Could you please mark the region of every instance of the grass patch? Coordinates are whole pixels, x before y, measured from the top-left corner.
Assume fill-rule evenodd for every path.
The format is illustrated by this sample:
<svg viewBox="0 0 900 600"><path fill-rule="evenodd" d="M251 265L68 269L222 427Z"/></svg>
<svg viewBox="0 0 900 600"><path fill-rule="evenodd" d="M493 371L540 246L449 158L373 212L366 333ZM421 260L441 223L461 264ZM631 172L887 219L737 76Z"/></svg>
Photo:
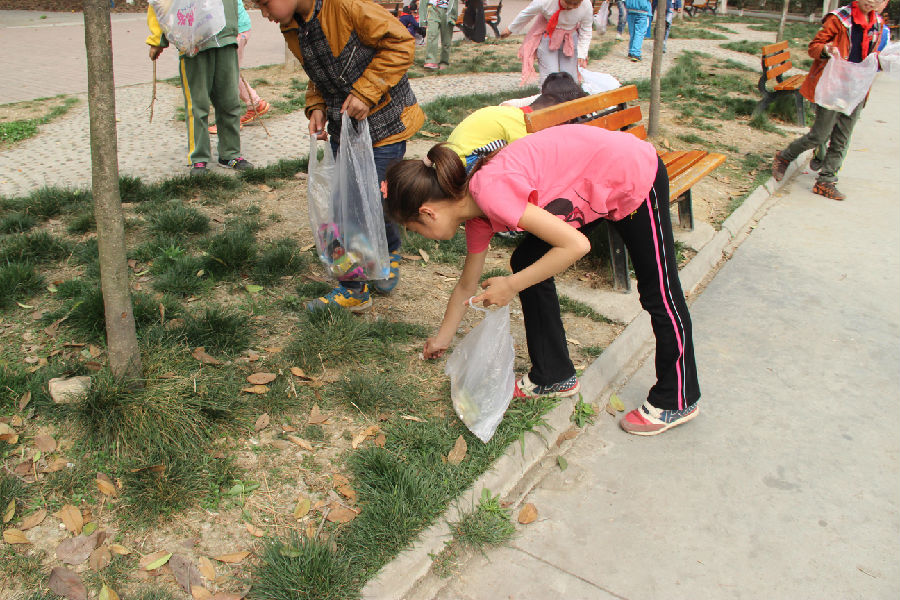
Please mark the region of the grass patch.
<svg viewBox="0 0 900 600"><path fill-rule="evenodd" d="M184 254L172 259L164 270L154 278L153 286L156 290L181 296L189 296L197 294L208 286L208 280L202 277L203 263L200 257Z"/></svg>
<svg viewBox="0 0 900 600"><path fill-rule="evenodd" d="M92 196L90 191L85 190L54 187L42 187L33 191L27 196L3 200L0 204L0 209L5 210L22 212L41 220L55 217L74 208L91 202Z"/></svg>
<svg viewBox="0 0 900 600"><path fill-rule="evenodd" d="M67 242L56 237L44 230L5 238L0 244L0 263L21 262L46 263L60 260L68 256L71 250L71 245Z"/></svg>
<svg viewBox="0 0 900 600"><path fill-rule="evenodd" d="M89 208L75 215L70 221L67 226L67 233L74 235L79 235L87 233L96 229L96 221L94 215L93 210Z"/></svg>
<svg viewBox="0 0 900 600"><path fill-rule="evenodd" d="M580 317L586 317L593 321L603 323L613 323L613 321L596 311L588 305L582 302L573 299L567 296L560 294L559 299L560 308L562 312L570 313Z"/></svg>
<svg viewBox="0 0 900 600"><path fill-rule="evenodd" d="M262 250L254 265L253 278L261 284L270 284L276 282L281 276L295 275L308 269L309 263L309 255L301 253L298 243L292 238L281 238L266 245Z"/></svg>
<svg viewBox="0 0 900 600"><path fill-rule="evenodd" d="M0 221L0 234L6 234L21 233L29 231L38 223L35 217L29 214L21 212L14 212L3 217Z"/></svg>
<svg viewBox="0 0 900 600"><path fill-rule="evenodd" d="M583 346L580 348L582 353L590 357L595 358L601 355L604 349L603 347L591 345L592 346Z"/></svg>
<svg viewBox="0 0 900 600"><path fill-rule="evenodd" d="M210 305L192 313L187 314L184 318L184 325L182 331L187 343L191 347L205 347L208 353L221 353L232 354L240 352L249 346L251 330L249 316L234 309L217 305Z"/></svg>
<svg viewBox="0 0 900 600"><path fill-rule="evenodd" d="M432 240L408 230L404 233L401 253L418 255L422 249L428 254L429 260L440 263L458 265L467 253L465 234L461 229L451 240Z"/></svg>
<svg viewBox="0 0 900 600"><path fill-rule="evenodd" d="M612 50L616 44L615 40L609 40L597 45L592 45L589 49L588 60L599 60L605 58Z"/></svg>
<svg viewBox="0 0 900 600"><path fill-rule="evenodd" d="M676 138L686 143L691 144L704 145L708 142L701 137L695 134L681 134L676 136Z"/></svg>
<svg viewBox="0 0 900 600"><path fill-rule="evenodd" d="M57 118L66 114L73 106L79 102L78 98L64 98L62 104L53 107L48 113L41 117L0 123L0 142L7 144L13 144L27 139L36 135L40 125L46 124Z"/></svg>
<svg viewBox="0 0 900 600"><path fill-rule="evenodd" d="M760 57L763 46L767 45L767 42L761 42L746 40L740 40L723 43L719 46L723 48Z"/></svg>
<svg viewBox="0 0 900 600"><path fill-rule="evenodd" d="M295 289L298 296L302 299L310 299L319 297L326 294L332 290L335 286L329 283L317 281L303 281L298 283Z"/></svg>
<svg viewBox="0 0 900 600"><path fill-rule="evenodd" d="M297 159L284 159L280 160L276 163L263 167L254 168L243 171L239 174L240 179L248 183L255 184L271 184L277 180L290 179L299 172L306 172L308 165L308 157L304 157Z"/></svg>
<svg viewBox="0 0 900 600"><path fill-rule="evenodd" d="M16 301L29 297L38 293L43 289L44 281L31 264L11 263L0 266L0 308L6 308Z"/></svg>
<svg viewBox="0 0 900 600"><path fill-rule="evenodd" d="M29 551L27 547L19 550L8 544L4 544L0 551L0 565L2 565L3 581L15 582L21 584L24 589L30 591L28 596L22 596L26 600L57 600L58 596L47 592L35 591L42 587L46 582L48 575L43 565L46 553L42 551Z"/></svg>
<svg viewBox="0 0 900 600"><path fill-rule="evenodd" d="M294 532L285 540L270 540L265 543L259 561L252 567L253 597L262 600L342 600L353 597L353 593L357 590L349 558L326 543L300 537Z"/></svg>
<svg viewBox="0 0 900 600"><path fill-rule="evenodd" d="M209 218L196 208L179 203L174 203L168 207L151 215L149 228L152 233L165 235L196 234L206 233L209 229Z"/></svg>
<svg viewBox="0 0 900 600"><path fill-rule="evenodd" d="M355 407L365 414L372 415L379 410L387 409L396 410L406 410L411 406L414 399L416 390L408 385L404 385L394 374L381 372L353 371L335 384L333 389L335 398L341 402Z"/></svg>
<svg viewBox="0 0 900 600"><path fill-rule="evenodd" d="M766 113L760 113L755 115L750 119L749 124L750 127L758 130L773 133L777 133L780 131L769 119Z"/></svg>
<svg viewBox="0 0 900 600"><path fill-rule="evenodd" d="M486 271L482 273L480 280L482 282L488 279L495 277L502 277L511 275L511 273L508 269L502 268L494 268Z"/></svg>
<svg viewBox="0 0 900 600"><path fill-rule="evenodd" d="M252 263L256 259L257 249L255 235L251 227L242 222L227 229L223 232L211 238L206 248L205 267L209 273L219 276L224 276L237 273Z"/></svg>
<svg viewBox="0 0 900 600"><path fill-rule="evenodd" d="M467 547L480 550L505 543L514 535L515 529L510 519L511 511L501 505L499 496L492 496L488 489L482 489L482 495L476 510L463 516L460 522L450 525L456 540Z"/></svg>

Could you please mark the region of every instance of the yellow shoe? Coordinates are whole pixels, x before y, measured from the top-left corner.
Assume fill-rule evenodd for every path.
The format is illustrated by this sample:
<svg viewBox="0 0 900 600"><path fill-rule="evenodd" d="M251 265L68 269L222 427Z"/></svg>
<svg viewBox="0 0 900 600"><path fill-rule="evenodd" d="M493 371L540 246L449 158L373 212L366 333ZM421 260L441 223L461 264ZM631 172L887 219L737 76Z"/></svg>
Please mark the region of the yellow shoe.
<svg viewBox="0 0 900 600"><path fill-rule="evenodd" d="M307 303L306 308L311 311L321 309L328 306L336 305L352 312L362 312L370 309L373 304L368 290L368 286L364 284L362 289L358 291L349 289L340 284L327 295L318 298Z"/></svg>

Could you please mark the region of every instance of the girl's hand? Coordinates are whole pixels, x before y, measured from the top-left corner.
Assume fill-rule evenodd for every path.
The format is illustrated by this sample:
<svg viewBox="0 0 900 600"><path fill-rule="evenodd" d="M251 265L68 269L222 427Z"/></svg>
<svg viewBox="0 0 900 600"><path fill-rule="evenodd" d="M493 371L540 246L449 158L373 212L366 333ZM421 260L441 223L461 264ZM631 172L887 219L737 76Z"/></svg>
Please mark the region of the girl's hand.
<svg viewBox="0 0 900 600"><path fill-rule="evenodd" d="M507 26L502 32L501 30L500 37L502 38L506 38L510 36L511 32Z"/></svg>
<svg viewBox="0 0 900 600"><path fill-rule="evenodd" d="M577 59L577 65L582 68L587 68L588 64L588 59L586 58L581 58Z"/></svg>
<svg viewBox="0 0 900 600"><path fill-rule="evenodd" d="M511 284L508 276L494 277L485 280L481 285L485 292L472 299L472 303L483 302L483 307L488 307L492 305L503 306L507 305L513 298L517 292Z"/></svg>
<svg viewBox="0 0 900 600"><path fill-rule="evenodd" d="M450 339L444 340L439 335L428 339L427 338L423 351L423 355L425 359L433 359L441 357L450 346Z"/></svg>

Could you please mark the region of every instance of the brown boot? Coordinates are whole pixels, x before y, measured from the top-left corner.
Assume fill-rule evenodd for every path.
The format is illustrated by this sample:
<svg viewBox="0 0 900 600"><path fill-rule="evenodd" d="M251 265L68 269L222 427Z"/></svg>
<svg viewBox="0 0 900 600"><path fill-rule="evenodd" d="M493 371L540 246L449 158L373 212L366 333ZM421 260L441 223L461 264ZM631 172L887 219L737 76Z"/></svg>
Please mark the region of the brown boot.
<svg viewBox="0 0 900 600"><path fill-rule="evenodd" d="M775 155L772 167L772 175L776 181L780 181L784 178L786 170L790 164L790 162L783 158L781 153L779 150Z"/></svg>
<svg viewBox="0 0 900 600"><path fill-rule="evenodd" d="M836 188L835 182L827 182L817 181L812 189L813 193L824 196L824 197L838 201L845 200L846 196Z"/></svg>

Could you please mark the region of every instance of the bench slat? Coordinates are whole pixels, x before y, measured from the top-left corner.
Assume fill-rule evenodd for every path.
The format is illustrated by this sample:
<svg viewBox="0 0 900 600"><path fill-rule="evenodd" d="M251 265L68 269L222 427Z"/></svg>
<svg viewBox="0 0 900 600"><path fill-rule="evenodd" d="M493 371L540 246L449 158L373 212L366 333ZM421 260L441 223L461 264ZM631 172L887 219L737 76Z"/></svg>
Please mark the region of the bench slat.
<svg viewBox="0 0 900 600"><path fill-rule="evenodd" d="M786 80L778 84L773 88L777 91L790 91L798 89L801 87L806 78L806 74L799 74L793 76Z"/></svg>
<svg viewBox="0 0 900 600"><path fill-rule="evenodd" d="M530 113L525 114L526 130L531 133L571 120L578 117L596 112L600 112L610 107L638 99L636 86L631 85L602 93L576 99Z"/></svg>
<svg viewBox="0 0 900 600"><path fill-rule="evenodd" d="M763 58L763 63L767 68L782 63L786 62L791 63L790 53L785 51L774 55Z"/></svg>
<svg viewBox="0 0 900 600"><path fill-rule="evenodd" d="M670 179L674 179L702 160L709 152L701 150L692 150L684 153L684 155L671 163L666 165L667 169L667 173Z"/></svg>
<svg viewBox="0 0 900 600"><path fill-rule="evenodd" d="M593 120L584 122L584 124L601 127L610 130L621 130L627 126L639 123L643 117L639 106L633 106L622 110L620 110Z"/></svg>
<svg viewBox="0 0 900 600"><path fill-rule="evenodd" d="M701 179L723 163L726 157L724 155L716 153L709 153L688 169L675 177L670 179L670 202L676 199L688 190Z"/></svg>
<svg viewBox="0 0 900 600"><path fill-rule="evenodd" d="M787 63L783 63L780 65L767 70L766 75L767 80L773 79L782 74L786 72L792 68L792 64L789 62Z"/></svg>
<svg viewBox="0 0 900 600"><path fill-rule="evenodd" d="M625 131L634 135L640 139L646 140L647 134L645 127L642 125L637 125L639 126L632 127L625 130Z"/></svg>
<svg viewBox="0 0 900 600"><path fill-rule="evenodd" d="M763 55L766 55L788 49L788 42L785 40L777 43L767 45L763 47L761 51Z"/></svg>
<svg viewBox="0 0 900 600"><path fill-rule="evenodd" d="M667 167L679 158L687 153L687 151L658 151L658 153L663 162Z"/></svg>

